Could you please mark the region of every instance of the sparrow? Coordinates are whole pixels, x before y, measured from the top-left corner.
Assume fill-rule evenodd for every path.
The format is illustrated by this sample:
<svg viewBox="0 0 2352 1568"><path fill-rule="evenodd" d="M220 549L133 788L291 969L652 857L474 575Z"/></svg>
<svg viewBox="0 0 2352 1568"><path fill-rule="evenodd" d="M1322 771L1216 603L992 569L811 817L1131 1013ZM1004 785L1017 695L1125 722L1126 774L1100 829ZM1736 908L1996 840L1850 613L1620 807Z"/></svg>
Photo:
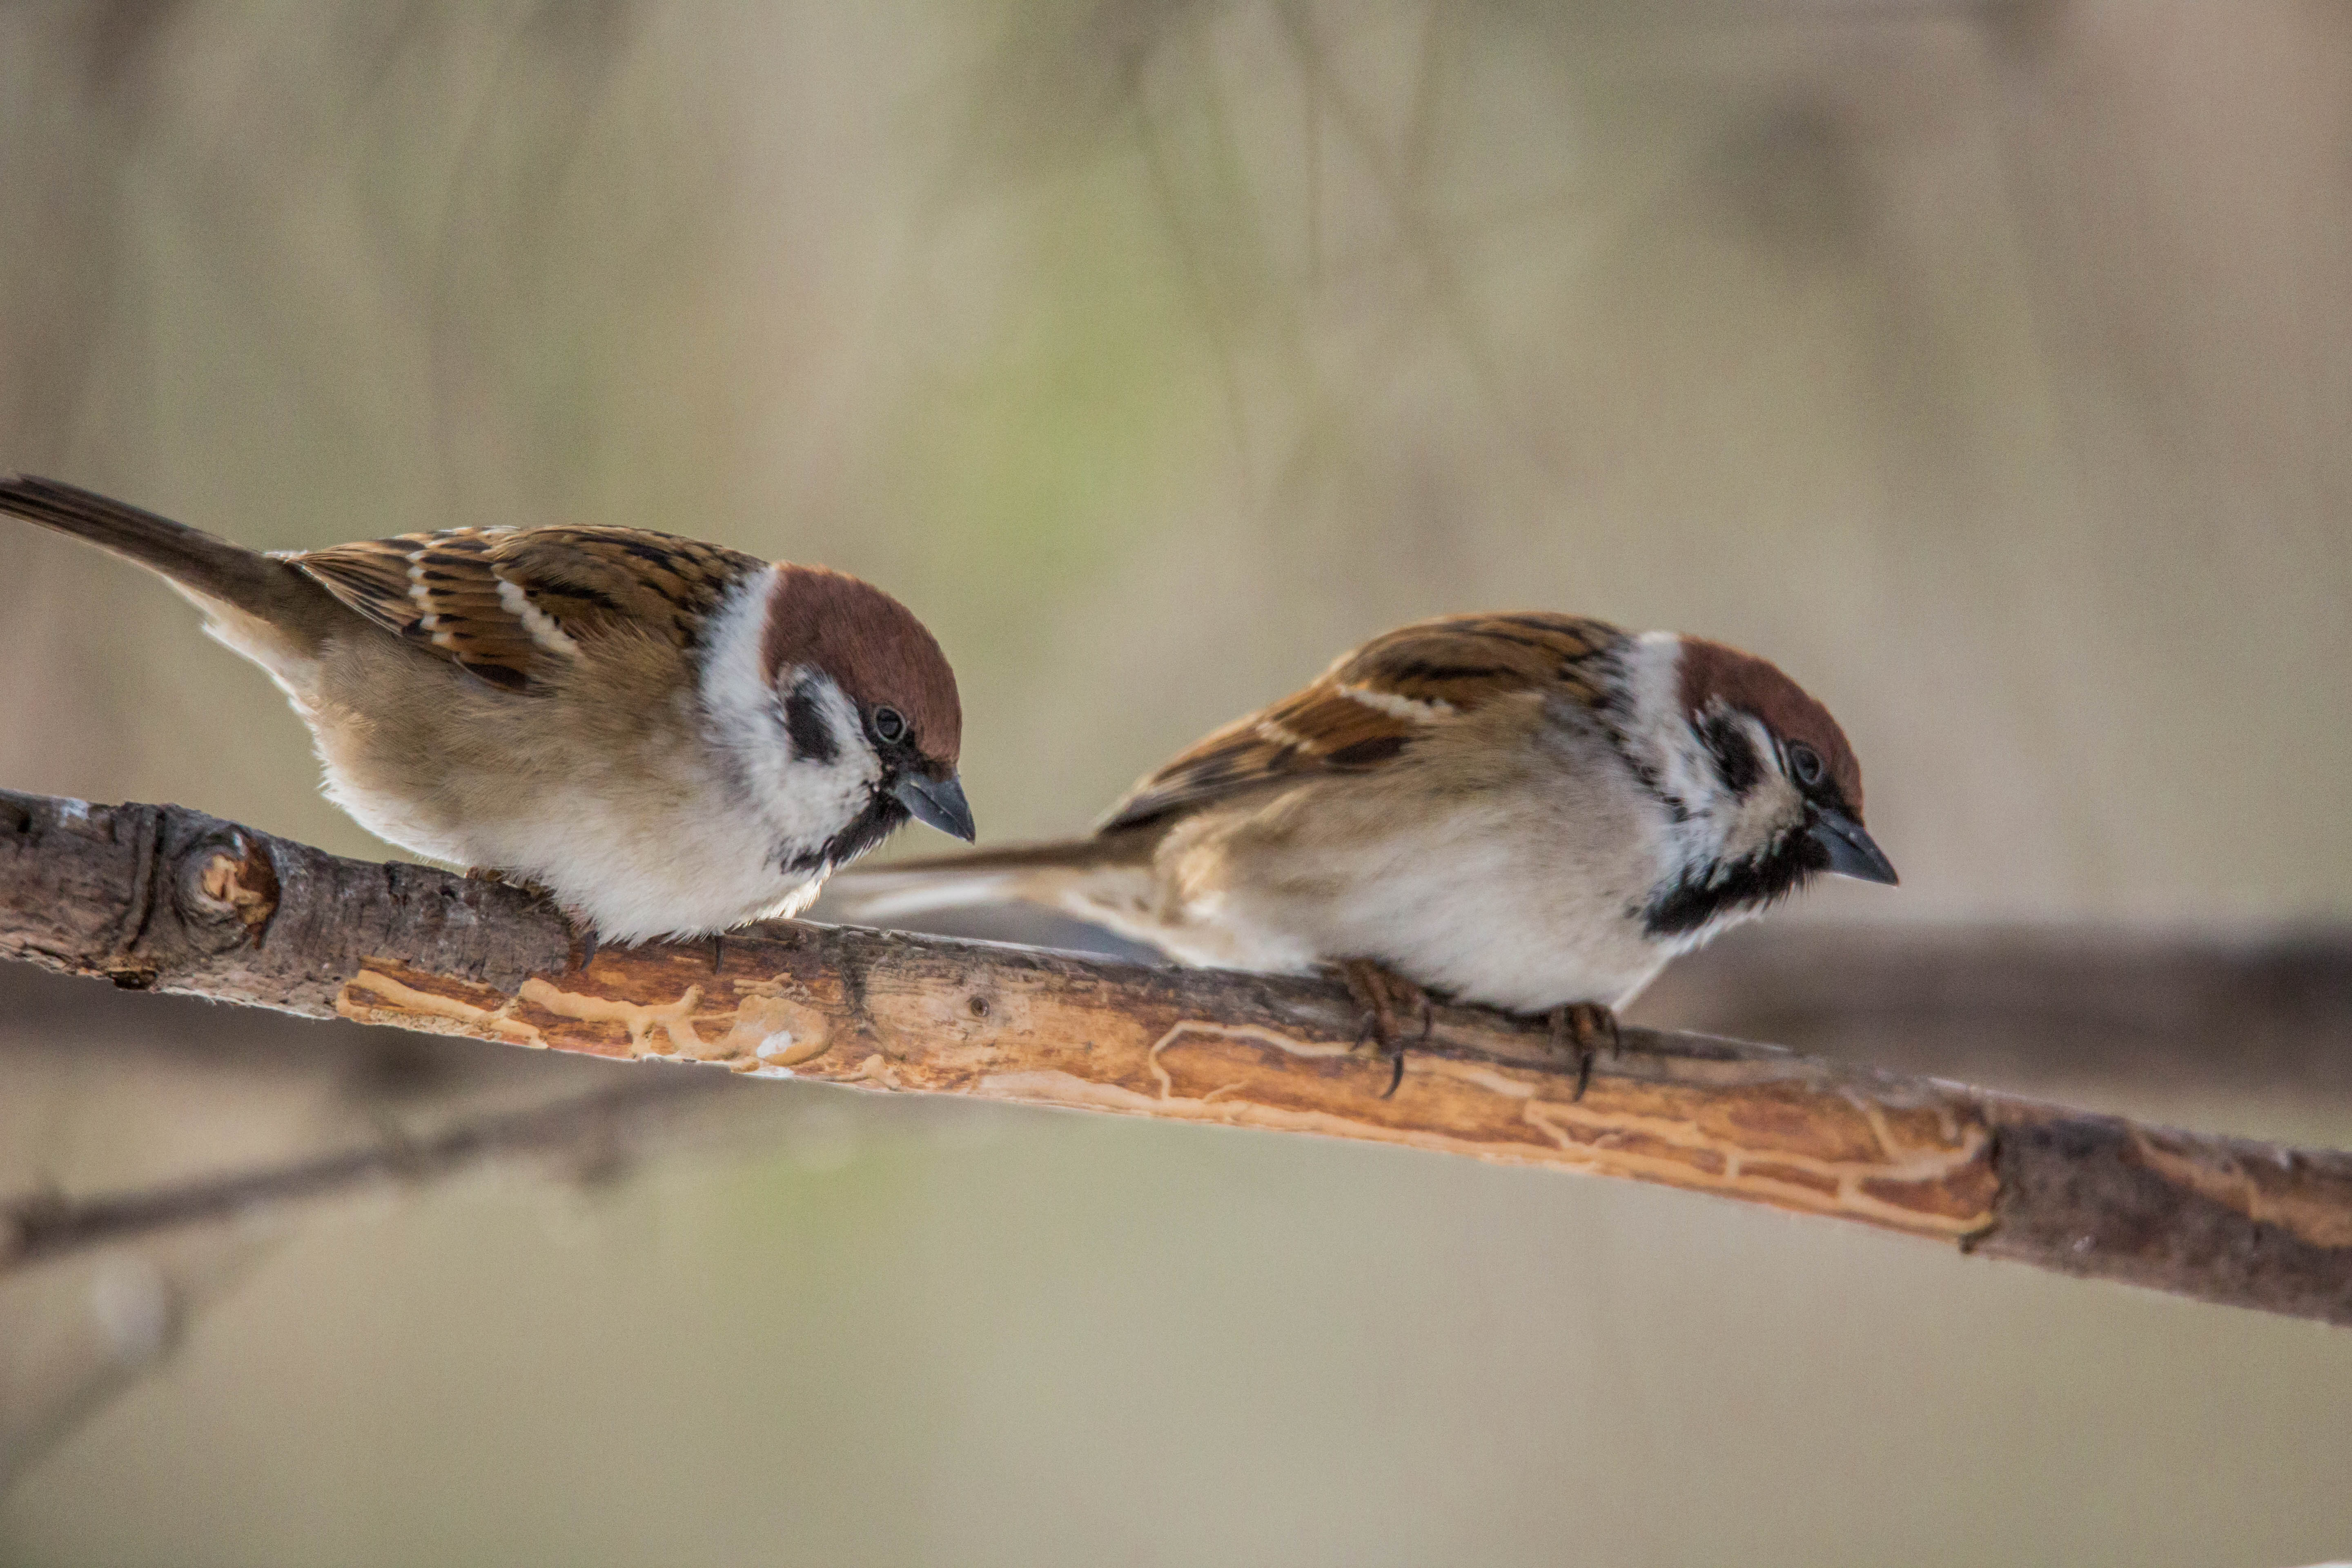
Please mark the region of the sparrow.
<svg viewBox="0 0 2352 1568"><path fill-rule="evenodd" d="M1589 1074L1591 1043L1671 960L1763 911L1823 871L1892 885L1896 872L1864 827L1861 769L1844 733L1825 709L1769 662L1717 643L1666 632L1631 634L1596 620L1534 612L1456 615L1394 629L1341 658L1304 689L1213 733L1134 785L1089 837L866 868L838 884L856 919L887 919L951 906L1019 900L1047 906L1156 947L1182 963L1276 974L1339 968L1390 1046L1395 1008L1437 994L1571 1025Z"/></svg>
<svg viewBox="0 0 2352 1568"><path fill-rule="evenodd" d="M830 873L870 849L910 817L971 841L974 823L956 771L962 726L956 679L934 637L898 600L853 576L631 527L470 527L299 552L261 553L73 486L27 476L0 476L0 510L84 540L155 572L204 611L211 636L268 672L312 733L329 796L372 833L419 856L542 887L597 942L706 934L803 909Z"/></svg>

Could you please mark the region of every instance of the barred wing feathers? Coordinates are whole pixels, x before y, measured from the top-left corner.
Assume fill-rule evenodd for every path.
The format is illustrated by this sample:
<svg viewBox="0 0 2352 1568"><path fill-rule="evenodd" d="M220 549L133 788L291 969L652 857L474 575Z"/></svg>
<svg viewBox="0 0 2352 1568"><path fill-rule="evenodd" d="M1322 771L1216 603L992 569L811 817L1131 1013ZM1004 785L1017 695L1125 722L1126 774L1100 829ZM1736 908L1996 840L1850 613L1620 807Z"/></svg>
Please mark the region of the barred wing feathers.
<svg viewBox="0 0 2352 1568"><path fill-rule="evenodd" d="M688 650L698 643L704 624L732 586L768 563L740 552L646 531L611 527L464 529L371 541L282 556L355 613L499 687L520 693L542 689L579 656L580 644L627 626Z"/></svg>
<svg viewBox="0 0 2352 1568"><path fill-rule="evenodd" d="M1320 775L1370 772L1405 755L1417 742L1499 697L1552 687L1593 702L1600 690L1590 662L1622 645L1624 634L1603 623L1545 612L1456 616L1423 622L1385 634L1341 658L1307 688L1214 732L1143 780L1113 807L1097 830L1106 833L1136 827L1250 791Z"/></svg>

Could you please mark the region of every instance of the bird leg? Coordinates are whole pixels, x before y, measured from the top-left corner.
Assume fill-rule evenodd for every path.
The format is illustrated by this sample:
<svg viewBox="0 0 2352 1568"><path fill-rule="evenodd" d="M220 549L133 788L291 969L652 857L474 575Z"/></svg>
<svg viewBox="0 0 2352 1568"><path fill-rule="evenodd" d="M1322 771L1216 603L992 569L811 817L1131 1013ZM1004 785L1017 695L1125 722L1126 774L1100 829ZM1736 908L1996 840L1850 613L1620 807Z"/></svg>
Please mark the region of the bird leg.
<svg viewBox="0 0 2352 1568"><path fill-rule="evenodd" d="M1338 965L1351 997L1364 1012L1355 1044L1359 1048L1370 1042L1391 1062L1391 1080L1381 1098L1391 1098L1402 1084L1405 1046L1397 1030L1400 1014L1417 1010L1421 1026L1416 1044L1426 1044L1433 1030L1433 1005L1425 989L1373 959L1349 959Z"/></svg>
<svg viewBox="0 0 2352 1568"><path fill-rule="evenodd" d="M1580 1101L1589 1088L1594 1058L1599 1047L1604 1044L1613 1057L1622 1049L1622 1036L1617 1017L1611 1008L1597 1003L1577 1003L1553 1008L1548 1016L1554 1048L1564 1054L1572 1053L1577 1065L1577 1086L1573 1099Z"/></svg>

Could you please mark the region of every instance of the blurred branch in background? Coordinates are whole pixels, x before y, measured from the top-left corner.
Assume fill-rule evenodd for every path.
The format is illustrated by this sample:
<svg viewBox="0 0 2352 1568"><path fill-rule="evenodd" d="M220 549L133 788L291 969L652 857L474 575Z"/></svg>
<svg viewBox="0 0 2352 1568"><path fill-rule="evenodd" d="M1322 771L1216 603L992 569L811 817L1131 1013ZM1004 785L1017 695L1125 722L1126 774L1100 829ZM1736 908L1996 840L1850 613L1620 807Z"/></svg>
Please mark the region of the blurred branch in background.
<svg viewBox="0 0 2352 1568"><path fill-rule="evenodd" d="M169 1363L197 1323L293 1235L297 1209L334 1200L342 1213L384 1214L381 1200L436 1182L494 1173L595 1199L614 1190L649 1159L782 1152L810 1170L830 1169L850 1155L861 1118L726 1074L666 1073L648 1078L596 1058L479 1050L470 1042L210 1005L192 997L80 985L21 965L0 966L0 1080L8 1086L0 1131L19 1185L0 1197L0 1491L116 1397ZM109 1149L131 1141L149 1151L134 1182L89 1197L48 1172L75 1163L72 1136L56 1138L58 1103L78 1106Z"/></svg>
<svg viewBox="0 0 2352 1568"><path fill-rule="evenodd" d="M611 1180L625 1169L634 1145L682 1107L727 1086L714 1075L683 1075L665 1081L618 1083L525 1110L460 1119L424 1133L409 1134L392 1128L369 1146L309 1158L275 1167L84 1199L44 1192L0 1207L0 1275L89 1248L189 1227L244 1221L276 1208L341 1194L366 1183L411 1184L450 1174L489 1161L556 1156L581 1183Z"/></svg>
<svg viewBox="0 0 2352 1568"><path fill-rule="evenodd" d="M2352 931L2339 925L2287 926L2256 935L2042 924L1934 928L1764 922L1743 929L1665 971L1633 1010L1641 1021L1779 1043L1904 1070L2013 1083L2093 1084L2164 1094L2285 1092L2337 1108L2352 1107Z"/></svg>
<svg viewBox="0 0 2352 1568"><path fill-rule="evenodd" d="M190 1227L154 1237L144 1247L107 1249L86 1269L59 1268L12 1280L0 1332L0 1492L112 1400L168 1363L202 1315L244 1282L282 1237L277 1226Z"/></svg>
<svg viewBox="0 0 2352 1568"><path fill-rule="evenodd" d="M332 1198L345 1210L434 1182L497 1171L585 1195L609 1192L651 1157L783 1151L819 1169L845 1157L844 1118L722 1074L664 1074L650 1079L593 1059L479 1051L464 1042L204 1004L194 998L81 986L12 964L0 973L0 1079L9 1086L0 1140L34 1179L0 1202L0 1490L120 1394L169 1363L197 1324L293 1234L294 1210ZM87 1197L47 1172L76 1162L43 1108L62 1100L82 1107L110 1148L128 1139L151 1151L135 1183Z"/></svg>
<svg viewBox="0 0 2352 1568"><path fill-rule="evenodd" d="M0 1491L94 1413L167 1361L201 1313L234 1289L285 1234L288 1208L371 1189L406 1188L494 1164L539 1161L582 1187L614 1182L651 1149L708 1144L717 1131L707 1103L735 1085L715 1075L680 1075L658 1080L611 1083L522 1110L458 1114L426 1131L410 1132L382 1115L373 1139L362 1146L225 1174L165 1181L150 1187L83 1198L47 1189L0 1203L0 1278L105 1249L89 1275L9 1302L1 1319L10 1351L0 1358ZM770 1117L763 1142L772 1144L777 1129Z"/></svg>
<svg viewBox="0 0 2352 1568"><path fill-rule="evenodd" d="M724 1065L740 1072L1330 1135L1643 1180L1895 1229L2070 1273L2118 1279L2210 1300L2352 1324L2352 1156L2165 1131L2032 1101L1703 1037L1636 1030L1601 1069L1566 1057L1538 1023L1444 1006L1407 1057L1402 1087L1361 1050L1357 1009L1329 983L1108 963L1066 955L784 922L719 942L649 944L573 963L572 932L544 900L417 867L361 865L177 807L102 805L0 793L0 948L50 968L298 1012L598 1055Z"/></svg>

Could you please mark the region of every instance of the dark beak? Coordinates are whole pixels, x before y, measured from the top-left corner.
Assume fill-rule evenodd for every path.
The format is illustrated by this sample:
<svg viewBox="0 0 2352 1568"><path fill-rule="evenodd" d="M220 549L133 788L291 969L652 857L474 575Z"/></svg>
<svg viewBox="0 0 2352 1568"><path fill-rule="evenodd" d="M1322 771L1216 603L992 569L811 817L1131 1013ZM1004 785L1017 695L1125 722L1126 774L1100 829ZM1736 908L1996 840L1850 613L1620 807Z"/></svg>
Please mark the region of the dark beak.
<svg viewBox="0 0 2352 1568"><path fill-rule="evenodd" d="M918 821L971 843L976 839L976 829L970 805L956 776L937 782L916 773L903 773L890 790Z"/></svg>
<svg viewBox="0 0 2352 1568"><path fill-rule="evenodd" d="M1809 836L1828 852L1830 871L1861 880L1893 885L1899 881L1895 868L1859 822L1839 810L1818 807Z"/></svg>

